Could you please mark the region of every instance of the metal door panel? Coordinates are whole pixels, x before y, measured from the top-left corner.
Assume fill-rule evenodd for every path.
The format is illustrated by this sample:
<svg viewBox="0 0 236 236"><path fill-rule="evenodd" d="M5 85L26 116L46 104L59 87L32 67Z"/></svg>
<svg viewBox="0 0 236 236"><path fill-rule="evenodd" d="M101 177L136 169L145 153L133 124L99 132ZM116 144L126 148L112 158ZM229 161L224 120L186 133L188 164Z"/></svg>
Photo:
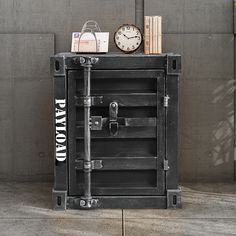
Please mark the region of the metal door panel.
<svg viewBox="0 0 236 236"><path fill-rule="evenodd" d="M164 137L165 115L163 104L164 91L165 81L164 72L159 70L92 70L91 85L91 96L102 96L103 103L95 104L91 109L91 116L101 116L104 123L102 130L91 130L91 150L92 160L97 160L102 161L103 168L93 170L91 174L92 181L91 186L93 195L163 195L165 191L165 173L164 169L165 141ZM83 194L83 110L80 99L83 95L83 71L78 70L76 71L68 71L68 114L69 158L69 192L70 196ZM118 102L118 133L113 137L109 131L109 104L112 102ZM104 91L101 84L105 85ZM113 81L115 85L113 88Z"/></svg>

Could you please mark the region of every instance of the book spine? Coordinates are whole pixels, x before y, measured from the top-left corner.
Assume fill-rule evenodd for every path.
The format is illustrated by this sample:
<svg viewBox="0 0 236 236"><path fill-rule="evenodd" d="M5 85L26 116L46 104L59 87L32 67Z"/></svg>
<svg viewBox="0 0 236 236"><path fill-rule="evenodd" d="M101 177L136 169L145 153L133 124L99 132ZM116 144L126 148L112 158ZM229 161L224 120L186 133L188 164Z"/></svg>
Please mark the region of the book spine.
<svg viewBox="0 0 236 236"><path fill-rule="evenodd" d="M154 18L153 21L154 22L153 25L153 53L156 54L157 52L157 16L152 17Z"/></svg>
<svg viewBox="0 0 236 236"><path fill-rule="evenodd" d="M152 16L152 53L155 54L155 16Z"/></svg>
<svg viewBox="0 0 236 236"><path fill-rule="evenodd" d="M150 17L148 16L144 16L144 52L145 54L149 54L150 52Z"/></svg>
<svg viewBox="0 0 236 236"><path fill-rule="evenodd" d="M157 16L157 49L156 53L161 54L162 52L162 18L161 16Z"/></svg>
<svg viewBox="0 0 236 236"><path fill-rule="evenodd" d="M150 54L154 53L153 52L153 16L150 16Z"/></svg>

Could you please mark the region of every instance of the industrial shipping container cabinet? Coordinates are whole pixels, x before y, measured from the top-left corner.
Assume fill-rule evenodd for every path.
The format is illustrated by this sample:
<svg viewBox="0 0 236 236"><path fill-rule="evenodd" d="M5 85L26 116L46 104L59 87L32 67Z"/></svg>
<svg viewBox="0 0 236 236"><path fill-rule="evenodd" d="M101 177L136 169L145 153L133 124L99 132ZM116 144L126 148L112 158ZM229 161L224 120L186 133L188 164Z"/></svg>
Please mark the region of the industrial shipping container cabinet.
<svg viewBox="0 0 236 236"><path fill-rule="evenodd" d="M83 54L61 53L51 57L51 68L54 84L55 134L55 170L53 194L53 203L54 209L63 209L70 208L79 209L102 208L179 208L181 203L177 177L178 135L178 85L181 66L181 56L174 54L149 55L137 54L132 55L122 54Z"/></svg>

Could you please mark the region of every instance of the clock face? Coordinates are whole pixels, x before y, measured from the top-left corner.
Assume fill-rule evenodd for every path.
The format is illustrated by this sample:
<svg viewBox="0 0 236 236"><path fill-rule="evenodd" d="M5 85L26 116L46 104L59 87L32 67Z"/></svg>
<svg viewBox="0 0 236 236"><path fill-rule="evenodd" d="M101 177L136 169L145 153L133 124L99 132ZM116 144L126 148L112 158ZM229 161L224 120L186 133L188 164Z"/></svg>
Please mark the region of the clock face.
<svg viewBox="0 0 236 236"><path fill-rule="evenodd" d="M124 52L129 53L136 51L138 49L142 42L142 35L138 27L137 27L133 25L128 25L128 24L120 27L115 33L114 37L115 43L118 48Z"/></svg>

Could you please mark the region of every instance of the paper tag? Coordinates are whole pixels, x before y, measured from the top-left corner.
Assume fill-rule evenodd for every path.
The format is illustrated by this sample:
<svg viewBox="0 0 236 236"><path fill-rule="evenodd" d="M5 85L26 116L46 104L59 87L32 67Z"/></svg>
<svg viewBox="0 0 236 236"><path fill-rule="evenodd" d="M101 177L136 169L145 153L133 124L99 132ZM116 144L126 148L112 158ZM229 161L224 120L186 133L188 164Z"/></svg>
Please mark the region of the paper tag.
<svg viewBox="0 0 236 236"><path fill-rule="evenodd" d="M100 53L104 53L108 52L109 38L109 32L95 32L95 33L97 40L97 44L96 46L96 41L93 34L89 33L84 33L80 39L81 32L73 32L72 35L72 39L71 52L92 52L96 53L96 52ZM97 47L97 52L96 50ZM80 47L79 45L80 43Z"/></svg>

